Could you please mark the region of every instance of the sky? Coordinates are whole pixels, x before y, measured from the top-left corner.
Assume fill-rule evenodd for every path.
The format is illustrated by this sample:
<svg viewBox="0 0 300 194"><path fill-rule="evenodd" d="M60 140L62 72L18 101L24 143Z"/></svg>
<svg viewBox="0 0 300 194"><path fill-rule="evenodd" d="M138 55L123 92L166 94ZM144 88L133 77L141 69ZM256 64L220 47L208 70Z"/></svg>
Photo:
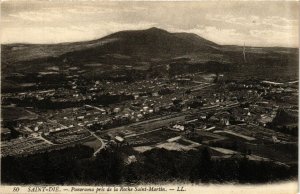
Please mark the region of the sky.
<svg viewBox="0 0 300 194"><path fill-rule="evenodd" d="M244 43L248 46L270 46L299 47L299 1L213 1L183 2L177 1L173 2L135 1L128 2L114 1L95 1L80 0L82 1L60 0L45 1L41 0L8 0L1 3L1 42L5 44L12 43L55 43L81 41L97 39L112 33L123 30L133 30L146 29L152 27L158 27L173 32L185 32L194 33L202 37L223 45L243 45Z"/></svg>

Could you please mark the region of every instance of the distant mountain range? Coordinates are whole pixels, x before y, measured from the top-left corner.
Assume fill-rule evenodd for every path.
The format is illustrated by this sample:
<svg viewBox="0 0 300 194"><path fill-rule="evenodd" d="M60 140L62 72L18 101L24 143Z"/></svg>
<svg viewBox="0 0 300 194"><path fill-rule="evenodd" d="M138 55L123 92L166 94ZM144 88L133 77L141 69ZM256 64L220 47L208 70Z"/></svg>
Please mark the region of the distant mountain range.
<svg viewBox="0 0 300 194"><path fill-rule="evenodd" d="M199 63L209 61L217 61L230 63L234 64L245 63L242 52L244 47L236 46L222 46L191 33L171 33L165 30L157 28L151 28L143 30L120 31L96 40L70 43L50 44L10 44L1 46L2 71L7 68L13 67L18 69L18 67L26 69L26 65L31 68L37 65L44 64L60 64L67 61L72 64L100 63L121 65L124 63L133 65L137 63L159 63L163 61L185 60L191 63ZM298 49L294 48L268 47L246 47L246 54L248 58L247 63L254 64L258 63L262 64L267 63L289 65L298 65Z"/></svg>

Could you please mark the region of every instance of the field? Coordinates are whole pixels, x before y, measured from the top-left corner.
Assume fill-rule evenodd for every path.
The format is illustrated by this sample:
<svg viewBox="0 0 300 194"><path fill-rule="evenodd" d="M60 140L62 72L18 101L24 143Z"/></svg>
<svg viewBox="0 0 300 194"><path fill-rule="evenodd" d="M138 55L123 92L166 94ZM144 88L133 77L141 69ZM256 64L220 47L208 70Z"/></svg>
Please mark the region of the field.
<svg viewBox="0 0 300 194"><path fill-rule="evenodd" d="M156 130L156 131L141 135L133 136L125 139L131 145L140 145L138 146L145 145L151 145L156 144L171 138L174 137L178 136L180 134L177 132L172 131L168 130L163 129L159 130Z"/></svg>
<svg viewBox="0 0 300 194"><path fill-rule="evenodd" d="M28 119L28 120L37 118L37 116L35 114L25 110L25 109L17 107L2 107L1 112L2 110L2 115L3 121L8 121L23 120Z"/></svg>
<svg viewBox="0 0 300 194"><path fill-rule="evenodd" d="M85 142L82 144L90 147L94 149L94 151L98 150L102 145L101 141L94 137L92 137L88 139L89 140Z"/></svg>

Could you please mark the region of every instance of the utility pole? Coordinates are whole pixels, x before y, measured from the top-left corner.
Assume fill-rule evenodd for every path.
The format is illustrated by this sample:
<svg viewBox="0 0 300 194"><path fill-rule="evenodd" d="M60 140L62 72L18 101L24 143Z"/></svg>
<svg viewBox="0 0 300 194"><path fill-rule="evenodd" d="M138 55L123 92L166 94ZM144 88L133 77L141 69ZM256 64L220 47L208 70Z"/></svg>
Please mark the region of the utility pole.
<svg viewBox="0 0 300 194"><path fill-rule="evenodd" d="M246 58L245 45L245 41L244 44L243 51L244 63L246 63Z"/></svg>

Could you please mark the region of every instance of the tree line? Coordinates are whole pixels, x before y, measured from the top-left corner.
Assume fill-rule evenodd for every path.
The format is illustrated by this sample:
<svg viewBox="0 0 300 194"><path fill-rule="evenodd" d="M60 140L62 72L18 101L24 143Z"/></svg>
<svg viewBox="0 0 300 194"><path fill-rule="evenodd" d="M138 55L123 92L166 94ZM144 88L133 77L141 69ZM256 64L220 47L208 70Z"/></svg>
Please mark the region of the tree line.
<svg viewBox="0 0 300 194"><path fill-rule="evenodd" d="M173 151L162 149L153 149L140 154L136 153L129 147L119 147L102 150L96 157L92 157L93 153L92 149L86 146L80 145L64 149L21 157L13 157L9 156L2 158L2 162L1 175L2 183L15 184L45 183L49 184L100 184L141 183L155 183L175 181L180 181L198 183L218 182L220 183L229 182L252 183L260 183L288 179L297 177L297 165L289 168L284 166L277 165L271 162L253 161L249 160L244 156L234 157L224 160L221 159L217 160L212 158L210 151L207 147L197 150L193 150L185 152ZM129 154L133 154L137 157L137 162L127 163L125 162Z"/></svg>

